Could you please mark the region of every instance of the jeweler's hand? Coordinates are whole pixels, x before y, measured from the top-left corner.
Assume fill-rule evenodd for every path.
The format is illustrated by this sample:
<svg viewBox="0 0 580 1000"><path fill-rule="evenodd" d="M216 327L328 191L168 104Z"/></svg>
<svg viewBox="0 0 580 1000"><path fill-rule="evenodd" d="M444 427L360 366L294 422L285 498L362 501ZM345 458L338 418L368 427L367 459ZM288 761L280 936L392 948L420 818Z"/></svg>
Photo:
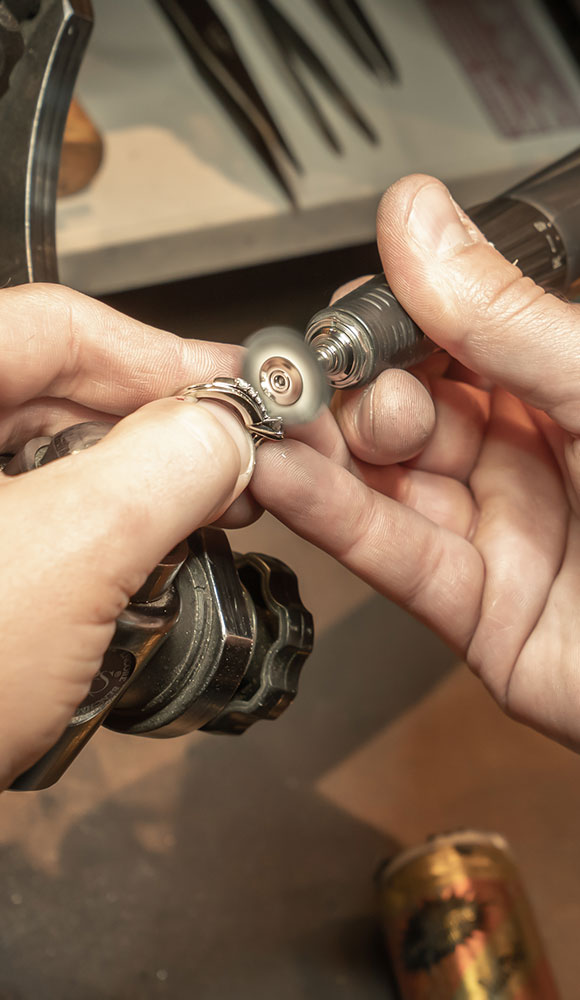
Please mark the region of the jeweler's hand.
<svg viewBox="0 0 580 1000"><path fill-rule="evenodd" d="M32 437L53 433L71 424L90 419L118 421L106 437L90 449L15 478L0 474L0 602L3 620L0 673L0 789L6 786L56 740L86 694L114 631L116 618L158 561L194 529L217 518L247 486L253 466L253 444L237 418L217 402L189 403L166 397L188 383L204 381L239 367L239 349L186 341L143 325L65 288L38 285L0 291L0 453L15 452Z"/></svg>
<svg viewBox="0 0 580 1000"><path fill-rule="evenodd" d="M414 373L386 371L367 389L335 396L337 427L328 413L303 434L305 441L265 445L252 484L256 497L296 531L310 539L436 630L462 654L508 712L578 749L580 739L580 307L545 293L497 253L454 205L444 187L432 178L414 175L395 184L385 195L379 211L378 240L386 276L399 300L429 337L449 353L434 356Z"/></svg>

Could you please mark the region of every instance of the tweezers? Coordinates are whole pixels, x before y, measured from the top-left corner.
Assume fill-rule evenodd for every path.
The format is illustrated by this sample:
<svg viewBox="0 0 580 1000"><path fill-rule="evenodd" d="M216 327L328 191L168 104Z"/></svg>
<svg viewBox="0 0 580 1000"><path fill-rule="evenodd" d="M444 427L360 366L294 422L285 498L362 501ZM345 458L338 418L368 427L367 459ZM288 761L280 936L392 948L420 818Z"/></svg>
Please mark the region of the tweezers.
<svg viewBox="0 0 580 1000"><path fill-rule="evenodd" d="M334 99L344 114L371 143L378 143L378 135L316 53L290 21L271 0L254 0L254 4L270 30L272 37L302 99L316 126L322 133L331 147L337 152L341 152L342 148L333 130L300 75L297 61L301 61L318 79Z"/></svg>
<svg viewBox="0 0 580 1000"><path fill-rule="evenodd" d="M235 122L252 144L286 196L295 204L295 196L287 175L287 162L300 172L301 166L270 113L260 93L240 57L227 27L207 0L157 0L169 18L200 72Z"/></svg>
<svg viewBox="0 0 580 1000"><path fill-rule="evenodd" d="M377 34L357 0L313 0L320 10L332 23L366 68L371 70L378 77L393 82L399 81L399 76L394 61L383 42Z"/></svg>
<svg viewBox="0 0 580 1000"><path fill-rule="evenodd" d="M291 181L291 168L301 172L302 165L278 126L237 50L235 42L226 25L208 0L158 0L159 5L168 17L186 47L198 70L217 96L236 124L247 137L276 181L292 204L297 205ZM378 143L378 135L315 52L284 14L269 0L253 0L255 10L260 14L306 108L322 136L337 153L342 151L338 138L300 75L299 68L300 61L324 85L344 114L370 142Z"/></svg>

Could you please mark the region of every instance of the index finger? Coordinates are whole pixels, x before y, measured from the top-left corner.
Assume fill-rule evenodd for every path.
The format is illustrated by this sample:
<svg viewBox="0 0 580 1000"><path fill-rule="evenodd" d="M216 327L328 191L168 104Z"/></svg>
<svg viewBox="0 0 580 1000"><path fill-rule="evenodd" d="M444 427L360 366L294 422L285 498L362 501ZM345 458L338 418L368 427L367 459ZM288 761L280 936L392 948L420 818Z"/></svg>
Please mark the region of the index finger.
<svg viewBox="0 0 580 1000"><path fill-rule="evenodd" d="M156 398L169 395L186 383L209 381L218 374L236 374L241 364L241 348L184 339L144 324L82 294L58 285L36 284L0 290L0 398L3 406L14 406L39 396L66 398L99 411L123 415Z"/></svg>
<svg viewBox="0 0 580 1000"><path fill-rule="evenodd" d="M435 629L456 648L465 651L476 626L484 574L481 557L465 537L436 523L416 510L372 489L349 471L301 442L288 440L282 443L269 442L260 448L251 488L260 502L293 531L324 550L384 595L394 600Z"/></svg>

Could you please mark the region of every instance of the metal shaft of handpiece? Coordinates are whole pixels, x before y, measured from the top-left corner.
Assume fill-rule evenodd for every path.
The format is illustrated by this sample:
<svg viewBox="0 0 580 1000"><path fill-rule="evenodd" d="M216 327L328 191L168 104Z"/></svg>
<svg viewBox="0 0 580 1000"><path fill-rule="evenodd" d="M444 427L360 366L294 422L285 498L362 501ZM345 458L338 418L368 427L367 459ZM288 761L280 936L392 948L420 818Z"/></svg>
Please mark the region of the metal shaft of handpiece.
<svg viewBox="0 0 580 1000"><path fill-rule="evenodd" d="M489 202L475 207L469 214L487 238L507 259L517 263L522 272L547 289L564 291L580 276L580 149ZM330 384L335 388L352 388L366 384L387 368L409 368L419 363L437 349L399 303L388 285L384 274L379 274L312 317L305 334Z"/></svg>
<svg viewBox="0 0 580 1000"><path fill-rule="evenodd" d="M426 357L433 351L434 347L396 300L383 274L376 276L338 301L334 306L317 314L308 326L307 337L330 383L339 389L366 383L387 367L409 367Z"/></svg>

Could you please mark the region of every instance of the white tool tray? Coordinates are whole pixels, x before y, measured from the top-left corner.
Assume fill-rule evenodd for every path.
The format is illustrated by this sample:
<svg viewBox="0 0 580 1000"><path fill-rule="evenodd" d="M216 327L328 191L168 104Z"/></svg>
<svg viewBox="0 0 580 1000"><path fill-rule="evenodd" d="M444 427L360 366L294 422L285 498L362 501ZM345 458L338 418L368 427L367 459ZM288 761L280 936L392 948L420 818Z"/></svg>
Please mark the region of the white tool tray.
<svg viewBox="0 0 580 1000"><path fill-rule="evenodd" d="M364 7L384 37L401 73L400 84L379 84L307 0L276 0L326 61L380 134L380 145L372 146L351 126L315 79L309 82L344 145L344 156L333 154L308 119L249 0L216 0L276 117L306 169L294 181L298 208L291 206L256 154L197 72L160 10L149 0L95 0L96 27L79 79L78 95L105 138L105 163L88 190L59 202L57 227L61 280L91 293L103 293L367 242L373 237L377 202L386 185L407 172L426 171L444 178L464 205L488 197L535 167L580 144L580 86L577 70L535 0L505 0L500 9L518 8L561 82L576 121L567 128L558 127L513 138L503 133L428 9L420 0L364 0Z"/></svg>

